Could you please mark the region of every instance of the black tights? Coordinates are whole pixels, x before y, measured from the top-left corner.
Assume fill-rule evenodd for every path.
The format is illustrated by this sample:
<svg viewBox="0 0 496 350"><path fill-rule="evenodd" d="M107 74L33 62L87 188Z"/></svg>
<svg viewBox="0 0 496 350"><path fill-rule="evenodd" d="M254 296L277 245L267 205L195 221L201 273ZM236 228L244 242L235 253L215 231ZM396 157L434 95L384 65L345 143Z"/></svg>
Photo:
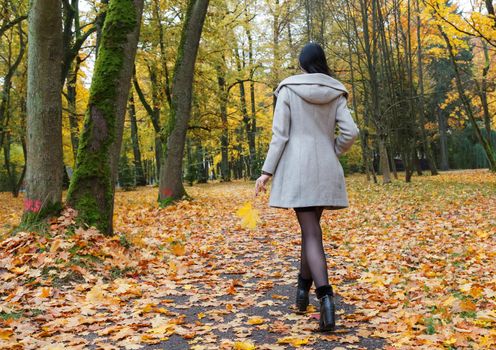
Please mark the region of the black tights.
<svg viewBox="0 0 496 350"><path fill-rule="evenodd" d="M320 219L323 211L323 207L303 207L301 208L294 208L301 228L302 238L301 251L300 270L301 276L305 279L313 279L316 288L329 283L328 280L327 263L322 240L322 231L320 225Z"/></svg>

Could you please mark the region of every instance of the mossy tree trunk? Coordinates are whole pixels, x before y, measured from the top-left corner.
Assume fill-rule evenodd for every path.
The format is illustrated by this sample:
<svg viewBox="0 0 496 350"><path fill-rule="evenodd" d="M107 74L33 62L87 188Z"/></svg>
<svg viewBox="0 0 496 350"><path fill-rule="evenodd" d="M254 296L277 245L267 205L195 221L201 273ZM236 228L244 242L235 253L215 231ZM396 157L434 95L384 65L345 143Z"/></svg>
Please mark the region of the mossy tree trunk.
<svg viewBox="0 0 496 350"><path fill-rule="evenodd" d="M190 117L192 96L192 89L195 64L204 21L206 16L209 0L190 0L187 9L184 20L180 43L178 49L178 54L174 71L171 95L172 95L170 113L167 127L162 129L162 133L168 136L167 146L165 152L165 162L161 167L160 172L159 201L167 201L182 198L186 193L182 181L182 167L186 136Z"/></svg>
<svg viewBox="0 0 496 350"><path fill-rule="evenodd" d="M143 5L143 0L110 0L102 31L99 52L95 65L89 100L84 123L84 127L79 144L75 171L71 180L67 198L67 204L78 210L80 223L94 226L103 232L110 235L113 231L112 220L113 216L115 184L117 176L119 155L121 147L124 122L139 34Z"/></svg>
<svg viewBox="0 0 496 350"><path fill-rule="evenodd" d="M26 192L24 206L23 224L39 221L50 214L56 212L61 208L62 194L63 167L62 158L62 106L61 95L62 85L60 80L61 70L61 64L55 64L62 61L62 27L61 2L57 0L32 0L30 4L28 34L29 39L28 50L27 123L27 149Z"/></svg>

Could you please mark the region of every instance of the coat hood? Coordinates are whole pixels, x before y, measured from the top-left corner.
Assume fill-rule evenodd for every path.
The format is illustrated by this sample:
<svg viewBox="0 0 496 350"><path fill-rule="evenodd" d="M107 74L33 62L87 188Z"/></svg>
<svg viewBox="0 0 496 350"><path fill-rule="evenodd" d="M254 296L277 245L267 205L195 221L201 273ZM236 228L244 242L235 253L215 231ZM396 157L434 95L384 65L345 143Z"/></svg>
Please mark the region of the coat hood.
<svg viewBox="0 0 496 350"><path fill-rule="evenodd" d="M345 86L338 80L322 73L305 73L303 74L293 75L281 81L274 93L277 98L281 87L286 86L307 102L315 104L325 104L330 102L343 94L347 99L348 95L348 92Z"/></svg>

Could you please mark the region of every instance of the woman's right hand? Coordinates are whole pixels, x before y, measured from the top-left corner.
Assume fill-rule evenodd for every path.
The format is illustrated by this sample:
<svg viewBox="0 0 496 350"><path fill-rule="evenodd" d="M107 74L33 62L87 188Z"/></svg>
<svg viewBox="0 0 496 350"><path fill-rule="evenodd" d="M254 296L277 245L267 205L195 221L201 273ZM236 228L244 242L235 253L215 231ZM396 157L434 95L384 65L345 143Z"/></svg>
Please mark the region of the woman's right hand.
<svg viewBox="0 0 496 350"><path fill-rule="evenodd" d="M270 177L269 175L263 174L256 180L255 189L255 196L257 196L260 191L266 192L266 188L265 186L268 181L269 181Z"/></svg>

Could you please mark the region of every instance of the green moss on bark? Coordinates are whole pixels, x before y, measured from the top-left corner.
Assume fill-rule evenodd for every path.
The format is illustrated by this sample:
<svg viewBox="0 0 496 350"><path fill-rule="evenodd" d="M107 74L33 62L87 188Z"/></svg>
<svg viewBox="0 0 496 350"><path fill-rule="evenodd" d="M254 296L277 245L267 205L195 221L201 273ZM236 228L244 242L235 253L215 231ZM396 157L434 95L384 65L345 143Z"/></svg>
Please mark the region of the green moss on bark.
<svg viewBox="0 0 496 350"><path fill-rule="evenodd" d="M110 0L102 32L102 37L91 86L88 106L85 117L84 127L78 151L76 168L68 192L68 203L78 211L80 222L97 227L102 232L111 233L113 209L114 191L113 175L111 168L111 156L112 146L116 139L116 101L118 94L120 75L122 71L125 57L124 48L127 42L127 36L137 27L136 10L132 0Z"/></svg>

